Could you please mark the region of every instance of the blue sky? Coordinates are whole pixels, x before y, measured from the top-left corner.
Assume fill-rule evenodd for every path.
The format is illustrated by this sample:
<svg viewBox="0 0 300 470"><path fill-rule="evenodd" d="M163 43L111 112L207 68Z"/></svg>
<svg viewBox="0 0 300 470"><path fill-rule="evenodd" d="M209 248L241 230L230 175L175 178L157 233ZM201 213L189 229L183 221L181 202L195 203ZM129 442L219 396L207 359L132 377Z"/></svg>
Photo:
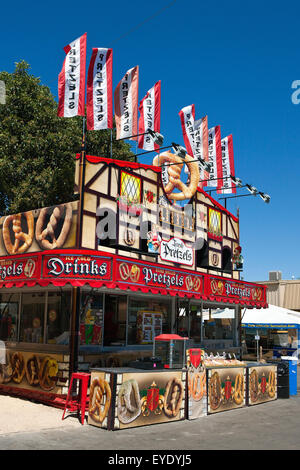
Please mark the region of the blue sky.
<svg viewBox="0 0 300 470"><path fill-rule="evenodd" d="M267 205L258 197L247 197L227 200L227 208L235 214L239 207L241 244L244 258L244 280L267 280L269 271L280 270L284 278L300 277L299 233L300 229L298 187L300 168L299 158L300 150L300 106L292 103L292 82L300 79L299 17L300 3L292 0L284 3L276 1L225 1L203 2L199 0L155 1L144 3L135 0L94 3L78 2L59 2L55 0L48 2L7 2L1 8L1 70L13 71L15 62L23 59L30 63L32 72L57 96L57 77L64 59L63 47L87 31L87 66L90 59L92 47L112 47L114 52L113 77L114 88L127 70L136 65L140 66L139 100L158 79L162 81L161 131L167 145L173 141L183 144L180 122L178 113L182 107L195 103L196 119L208 115L209 127L220 124L222 137L233 133L236 175L246 182L271 195L271 203ZM151 163L151 157L140 156L140 162ZM238 194L247 193L242 188Z"/></svg>

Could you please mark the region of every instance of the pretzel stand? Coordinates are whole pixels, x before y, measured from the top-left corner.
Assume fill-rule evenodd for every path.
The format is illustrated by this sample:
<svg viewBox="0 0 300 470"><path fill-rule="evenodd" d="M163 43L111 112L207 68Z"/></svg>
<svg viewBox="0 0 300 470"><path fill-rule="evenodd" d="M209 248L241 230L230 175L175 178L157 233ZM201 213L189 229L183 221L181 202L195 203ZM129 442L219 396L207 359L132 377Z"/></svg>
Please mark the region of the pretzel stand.
<svg viewBox="0 0 300 470"><path fill-rule="evenodd" d="M199 187L199 166L189 154L182 158L171 152L164 152L154 158L153 165L88 155L83 152L76 156L75 191L80 197L69 201L0 218L0 340L5 345L4 358L0 365L0 393L16 394L64 408L73 373L91 373L89 424L108 429L119 429L180 420L186 417L188 380L185 365L186 348L211 350L217 359L216 351L240 351L239 323L241 308L263 308L267 306L265 286L240 280L240 272L223 266L225 257L230 264L235 249L239 246L239 219ZM205 393L201 367L205 365L208 372L208 412L217 412L224 407L244 405L245 376L243 364L221 370L220 361L205 357L197 366L193 356L190 367L194 367L190 393L195 402L202 403ZM224 321L214 316L219 308L231 311ZM105 221L108 213L112 230L107 234ZM184 165L188 168L188 182L183 181ZM274 381L266 379L272 394ZM177 336L183 330L185 337Z"/></svg>

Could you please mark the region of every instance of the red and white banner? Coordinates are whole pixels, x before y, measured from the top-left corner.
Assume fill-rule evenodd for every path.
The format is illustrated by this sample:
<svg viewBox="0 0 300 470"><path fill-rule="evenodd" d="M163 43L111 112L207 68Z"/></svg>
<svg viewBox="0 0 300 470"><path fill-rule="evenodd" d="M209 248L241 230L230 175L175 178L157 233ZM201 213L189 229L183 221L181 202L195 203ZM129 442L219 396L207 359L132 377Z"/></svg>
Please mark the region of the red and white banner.
<svg viewBox="0 0 300 470"><path fill-rule="evenodd" d="M194 128L195 112L195 108L194 103L181 109L179 113L182 129L184 142L187 152L190 156L194 156Z"/></svg>
<svg viewBox="0 0 300 470"><path fill-rule="evenodd" d="M207 116L195 121L194 126L194 146L195 150L194 154L195 158L203 160L209 163L208 146L208 125ZM199 164L200 175L200 179L199 186L202 188L207 185L205 181L209 178L209 173L203 169L203 166Z"/></svg>
<svg viewBox="0 0 300 470"><path fill-rule="evenodd" d="M113 129L112 93L112 73L113 53L112 49L102 48L93 48L91 60L89 65L87 83L87 130L94 130Z"/></svg>
<svg viewBox="0 0 300 470"><path fill-rule="evenodd" d="M128 70L117 86L114 93L115 118L116 124L116 139L122 139L137 140L137 137L130 137L138 135L138 121L137 117L138 111L138 93L139 71L139 66L137 66L129 70Z"/></svg>
<svg viewBox="0 0 300 470"><path fill-rule="evenodd" d="M147 93L145 97L141 100L139 108L140 114L139 123L139 127L138 134L144 134L149 129L155 132L160 132L160 123L161 101L161 81L158 81ZM153 140L149 134L145 135L140 135L138 141L138 148L144 149L150 151L159 149L159 146L153 142Z"/></svg>
<svg viewBox="0 0 300 470"><path fill-rule="evenodd" d="M206 186L213 187L222 188L222 180L223 176L222 161L221 136L220 126L216 126L208 130L208 146L209 162L211 166L209 177L209 181L206 182Z"/></svg>
<svg viewBox="0 0 300 470"><path fill-rule="evenodd" d="M222 156L223 183L222 188L217 191L218 193L227 194L236 193L236 185L231 181L230 175L235 176L234 164L233 143L232 135L230 135L221 140Z"/></svg>
<svg viewBox="0 0 300 470"><path fill-rule="evenodd" d="M78 115L83 116L85 115L85 85L86 63L86 41L87 33L86 33L68 45L64 49L66 56L58 80L58 98L59 96L58 113L57 113L59 117L73 117Z"/></svg>

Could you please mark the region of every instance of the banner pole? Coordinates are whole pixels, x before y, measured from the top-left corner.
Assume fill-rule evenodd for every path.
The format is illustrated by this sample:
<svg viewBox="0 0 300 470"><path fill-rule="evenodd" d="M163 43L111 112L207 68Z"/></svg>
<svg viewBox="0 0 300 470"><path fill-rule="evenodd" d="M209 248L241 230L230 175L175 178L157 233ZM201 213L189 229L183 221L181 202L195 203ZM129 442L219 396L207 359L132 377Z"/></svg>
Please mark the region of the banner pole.
<svg viewBox="0 0 300 470"><path fill-rule="evenodd" d="M84 192L85 175L86 159L86 119L84 115L83 119L82 132L82 139L80 159L79 180L79 196L80 194L79 204L78 223L77 238L76 242L77 248L80 248L81 235L82 231L83 206Z"/></svg>
<svg viewBox="0 0 300 470"><path fill-rule="evenodd" d="M110 129L110 158L112 158L112 154L113 138L113 131L114 130Z"/></svg>
<svg viewBox="0 0 300 470"><path fill-rule="evenodd" d="M71 320L70 343L70 350L69 377L71 378L73 372L77 372L78 366L78 356L80 337L79 323L80 313L80 305L81 291L80 287L72 287L72 307ZM78 215L76 237L76 248L79 249L81 245L83 210L84 189L85 177L86 155L86 119L84 115L82 126L82 137L79 172L79 196Z"/></svg>

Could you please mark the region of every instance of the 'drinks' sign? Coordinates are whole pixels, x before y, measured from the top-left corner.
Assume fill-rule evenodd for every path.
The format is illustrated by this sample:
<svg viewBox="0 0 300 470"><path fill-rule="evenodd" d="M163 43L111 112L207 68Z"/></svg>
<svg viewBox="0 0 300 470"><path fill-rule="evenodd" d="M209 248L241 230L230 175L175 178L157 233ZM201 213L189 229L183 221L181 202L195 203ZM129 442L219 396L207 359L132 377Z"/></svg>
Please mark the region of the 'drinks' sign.
<svg viewBox="0 0 300 470"><path fill-rule="evenodd" d="M68 278L77 277L95 279L99 278L102 279L111 279L111 261L101 257L75 256L69 255L71 256L50 256L44 258L43 273L43 277Z"/></svg>

